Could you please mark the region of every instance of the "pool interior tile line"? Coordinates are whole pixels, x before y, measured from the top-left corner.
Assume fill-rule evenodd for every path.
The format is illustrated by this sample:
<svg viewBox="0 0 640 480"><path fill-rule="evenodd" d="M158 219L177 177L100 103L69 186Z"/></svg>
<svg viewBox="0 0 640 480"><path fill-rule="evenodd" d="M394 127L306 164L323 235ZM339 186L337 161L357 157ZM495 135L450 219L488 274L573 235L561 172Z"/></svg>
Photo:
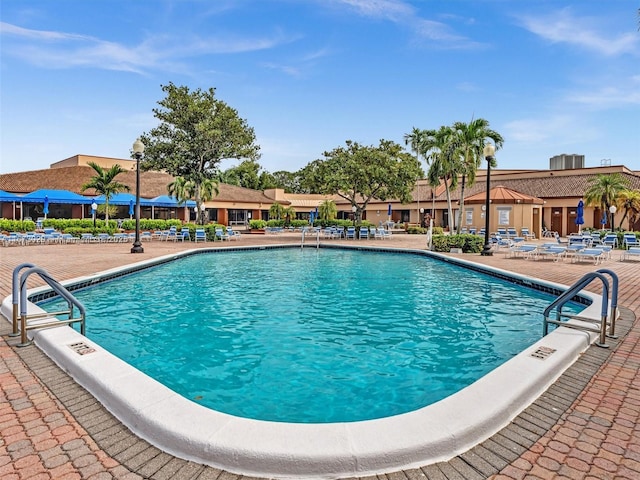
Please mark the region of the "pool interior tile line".
<svg viewBox="0 0 640 480"><path fill-rule="evenodd" d="M483 479L495 475L525 452L561 420L597 372L606 362L636 321L634 313L626 308L620 307L620 318L616 324L619 339L606 339L611 348L605 349L592 346L544 393L509 425L489 439L449 461L386 475L387 479L402 478L420 478L429 480L461 478L466 479ZM246 480L250 478L173 457L134 435L83 388L77 384L36 346L21 348L15 346L20 340L6 336L11 329L8 323L0 322L0 333L21 359L107 454L116 459L132 472L154 480L166 478L177 479L187 478L191 479Z"/></svg>

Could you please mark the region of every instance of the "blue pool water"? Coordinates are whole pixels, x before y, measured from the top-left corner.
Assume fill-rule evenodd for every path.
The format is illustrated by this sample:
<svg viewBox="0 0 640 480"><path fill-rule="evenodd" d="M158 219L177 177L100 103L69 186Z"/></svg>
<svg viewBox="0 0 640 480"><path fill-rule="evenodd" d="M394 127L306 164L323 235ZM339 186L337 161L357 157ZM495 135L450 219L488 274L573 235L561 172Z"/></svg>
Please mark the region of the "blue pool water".
<svg viewBox="0 0 640 480"><path fill-rule="evenodd" d="M553 297L421 255L329 249L267 249L194 255L75 292L87 309L87 336L117 356L187 398L218 411L250 418L275 421L316 423L364 420L405 413L441 400L477 380L540 338L543 310ZM56 310L55 301L43 305L43 309Z"/></svg>

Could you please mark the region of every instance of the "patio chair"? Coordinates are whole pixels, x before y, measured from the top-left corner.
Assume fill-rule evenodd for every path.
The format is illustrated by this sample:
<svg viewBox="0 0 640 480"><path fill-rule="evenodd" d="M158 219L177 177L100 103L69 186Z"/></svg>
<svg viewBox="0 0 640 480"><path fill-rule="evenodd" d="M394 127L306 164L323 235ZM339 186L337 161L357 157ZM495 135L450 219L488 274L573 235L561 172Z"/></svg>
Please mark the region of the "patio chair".
<svg viewBox="0 0 640 480"><path fill-rule="evenodd" d="M497 230L497 234L503 237L507 237L507 231L505 227L498 227Z"/></svg>
<svg viewBox="0 0 640 480"><path fill-rule="evenodd" d="M194 241L196 242L201 241L206 242L207 240L206 233L204 228L196 228L195 230Z"/></svg>
<svg viewBox="0 0 640 480"><path fill-rule="evenodd" d="M361 240L364 239L368 239L369 237L369 231L368 227L361 227L359 233L359 237Z"/></svg>
<svg viewBox="0 0 640 480"><path fill-rule="evenodd" d="M630 248L622 252L621 256L620 257L620 261L624 261L633 259L635 258L640 259L640 247L630 247Z"/></svg>
<svg viewBox="0 0 640 480"><path fill-rule="evenodd" d="M345 239L355 239L355 227L349 226L346 231Z"/></svg>
<svg viewBox="0 0 640 480"><path fill-rule="evenodd" d="M515 228L511 227L510 226L507 230L507 237L509 238L513 238L518 236L517 230Z"/></svg>
<svg viewBox="0 0 640 480"><path fill-rule="evenodd" d="M233 230L233 228L231 227L227 227L226 232L229 238L229 240L233 240L237 241L240 240L241 234L240 232Z"/></svg>
<svg viewBox="0 0 640 480"><path fill-rule="evenodd" d="M536 237L535 234L531 233L528 227L522 227L521 230L521 236L525 238L527 240L535 240Z"/></svg>
<svg viewBox="0 0 640 480"><path fill-rule="evenodd" d="M613 248L617 248L618 244L618 238L616 234L608 233L610 234L606 234L602 240L602 244L605 245L611 246Z"/></svg>
<svg viewBox="0 0 640 480"><path fill-rule="evenodd" d="M229 238L229 235L224 232L222 228L215 228L215 238L216 238L222 241L227 240L228 242Z"/></svg>
<svg viewBox="0 0 640 480"><path fill-rule="evenodd" d="M575 263L584 260L590 261L594 261L594 265L597 265L603 261L604 261L604 252L602 249L592 248L585 248L575 253L572 260Z"/></svg>
<svg viewBox="0 0 640 480"><path fill-rule="evenodd" d="M183 243L186 238L186 240L190 240L190 232L188 227L181 227L181 230L179 234L178 233L178 237Z"/></svg>
<svg viewBox="0 0 640 480"><path fill-rule="evenodd" d="M632 247L638 247L640 246L640 242L634 233L624 233L623 236L623 246L626 250Z"/></svg>

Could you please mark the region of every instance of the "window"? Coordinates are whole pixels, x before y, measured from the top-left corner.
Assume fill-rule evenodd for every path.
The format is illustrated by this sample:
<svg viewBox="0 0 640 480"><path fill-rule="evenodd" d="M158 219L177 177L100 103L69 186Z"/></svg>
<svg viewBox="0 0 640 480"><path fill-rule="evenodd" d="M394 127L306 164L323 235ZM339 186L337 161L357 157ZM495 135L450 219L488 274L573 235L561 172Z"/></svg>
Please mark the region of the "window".
<svg viewBox="0 0 640 480"><path fill-rule="evenodd" d="M511 207L499 207L497 208L498 214L498 224L501 225L510 225L510 219Z"/></svg>

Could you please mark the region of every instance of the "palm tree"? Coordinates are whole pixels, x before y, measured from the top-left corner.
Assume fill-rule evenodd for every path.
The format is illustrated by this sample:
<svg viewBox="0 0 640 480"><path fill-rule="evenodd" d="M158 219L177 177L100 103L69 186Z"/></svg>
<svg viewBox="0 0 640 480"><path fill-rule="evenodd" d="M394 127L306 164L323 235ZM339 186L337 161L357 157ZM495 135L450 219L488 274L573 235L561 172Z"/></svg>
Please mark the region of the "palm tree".
<svg viewBox="0 0 640 480"><path fill-rule="evenodd" d="M590 185L584 195L586 205L599 206L603 212L603 216L607 214L611 205L615 205L617 196L620 192L628 188L628 181L618 173L608 174L609 175L601 174L597 175L589 181ZM614 229L614 224L610 223L612 229Z"/></svg>
<svg viewBox="0 0 640 480"><path fill-rule="evenodd" d="M458 177L458 173L460 169L456 156L455 133L452 127L442 126L437 130L426 130L421 132L418 145L420 152L424 157L430 167L427 174L430 186L437 187L443 181L445 186L445 190L447 202L449 227L450 231L453 220L453 214L450 193L450 188L457 188Z"/></svg>
<svg viewBox="0 0 640 480"><path fill-rule="evenodd" d="M118 164L113 165L110 169L106 170L94 162L88 162L88 165L97 173L90 180L81 186L82 192L90 188L94 189L98 195L104 195L105 199L105 221L108 225L109 217L109 200L112 195L125 191L130 191L128 186L115 180L116 176L127 171Z"/></svg>
<svg viewBox="0 0 640 480"><path fill-rule="evenodd" d="M188 180L182 177L178 176L167 187L169 195L174 196L180 205L191 198L196 198L196 223L200 224L204 224L204 213L201 208L202 203L212 199L218 195L219 191L217 182L211 179L205 178L197 185L194 181Z"/></svg>
<svg viewBox="0 0 640 480"><path fill-rule="evenodd" d="M296 215L296 211L294 207L292 206L288 206L290 207L284 207L282 211L282 216L285 220L285 225L289 225L292 219L294 219Z"/></svg>
<svg viewBox="0 0 640 480"><path fill-rule="evenodd" d="M279 220L283 218L284 207L279 203L278 202L274 202L269 209L268 216L269 214L269 218Z"/></svg>
<svg viewBox="0 0 640 480"><path fill-rule="evenodd" d="M633 231L633 228L637 220L638 215L640 215L640 190L623 190L617 194L617 207L624 210L624 215L623 215L618 228L621 229L624 221L629 216L629 230Z"/></svg>
<svg viewBox="0 0 640 480"><path fill-rule="evenodd" d="M318 213L321 219L326 221L327 220L331 220L336 218L337 214L337 209L336 205L334 201L329 199L324 201L319 205L318 209Z"/></svg>
<svg viewBox="0 0 640 480"><path fill-rule="evenodd" d="M456 233L460 233L462 223L464 208L464 200L465 184L467 179L470 187L475 183L476 172L480 167L483 157L483 149L487 139L491 139L495 145L496 151L503 146L503 139L501 135L489 128L489 122L484 119L480 118L471 121L469 124L462 122L454 122L453 127L455 134L456 154L460 156L459 161L461 179L460 206L458 214L457 229Z"/></svg>

